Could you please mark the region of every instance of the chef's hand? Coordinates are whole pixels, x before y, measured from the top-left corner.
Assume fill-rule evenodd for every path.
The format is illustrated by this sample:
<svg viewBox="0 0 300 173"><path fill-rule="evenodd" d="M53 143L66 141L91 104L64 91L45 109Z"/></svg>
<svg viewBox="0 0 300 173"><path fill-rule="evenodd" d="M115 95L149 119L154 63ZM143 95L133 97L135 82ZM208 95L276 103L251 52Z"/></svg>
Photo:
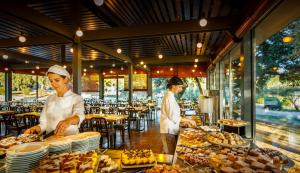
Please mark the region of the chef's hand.
<svg viewBox="0 0 300 173"><path fill-rule="evenodd" d="M75 115L74 116L67 118L64 120L60 121L56 127L55 131L53 132L57 135L64 135L66 129L71 125L76 125L78 124L80 119L79 120L79 116Z"/></svg>
<svg viewBox="0 0 300 173"><path fill-rule="evenodd" d="M41 129L39 125L35 125L37 126L34 126L26 130L25 130L24 134L39 134L41 131Z"/></svg>
<svg viewBox="0 0 300 173"><path fill-rule="evenodd" d="M57 135L63 135L66 129L71 125L71 121L70 118L67 118L67 119L60 121L56 127L55 131L53 132Z"/></svg>

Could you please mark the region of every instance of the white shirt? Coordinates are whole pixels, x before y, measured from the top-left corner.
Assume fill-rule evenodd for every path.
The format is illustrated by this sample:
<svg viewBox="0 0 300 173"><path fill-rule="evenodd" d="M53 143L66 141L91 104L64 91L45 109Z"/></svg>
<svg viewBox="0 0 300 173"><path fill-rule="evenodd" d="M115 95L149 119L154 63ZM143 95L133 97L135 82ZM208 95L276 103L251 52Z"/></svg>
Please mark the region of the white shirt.
<svg viewBox="0 0 300 173"><path fill-rule="evenodd" d="M167 133L177 135L179 130L179 124L181 119L180 112L180 108L175 98L174 93L168 90L165 94L162 101L161 111L160 120L160 133Z"/></svg>
<svg viewBox="0 0 300 173"><path fill-rule="evenodd" d="M65 135L71 135L76 134L79 132L79 128L81 123L84 119L85 118L84 111L84 102L82 97L81 96L74 93L70 90L65 93L63 97L58 97L56 93L49 96L46 101L42 112L40 118L40 122L39 126L40 126L42 132L46 131L46 133L48 133L56 129L57 124L61 121L69 117L71 117L75 115L79 116L80 121L78 125L72 125L67 128L64 134Z"/></svg>

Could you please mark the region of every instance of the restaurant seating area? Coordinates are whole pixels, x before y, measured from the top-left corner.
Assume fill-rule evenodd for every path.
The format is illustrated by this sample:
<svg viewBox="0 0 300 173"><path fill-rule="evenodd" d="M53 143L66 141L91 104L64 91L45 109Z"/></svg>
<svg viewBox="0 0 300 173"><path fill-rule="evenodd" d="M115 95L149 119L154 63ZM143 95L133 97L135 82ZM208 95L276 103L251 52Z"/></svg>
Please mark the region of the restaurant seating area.
<svg viewBox="0 0 300 173"><path fill-rule="evenodd" d="M0 173L58 173L62 172L85 173L140 172L151 173L168 172L191 173L300 173L300 53L299 49L300 1L294 0L100 0L53 0L49 1L37 0L12 0L1 2L0 11Z"/></svg>

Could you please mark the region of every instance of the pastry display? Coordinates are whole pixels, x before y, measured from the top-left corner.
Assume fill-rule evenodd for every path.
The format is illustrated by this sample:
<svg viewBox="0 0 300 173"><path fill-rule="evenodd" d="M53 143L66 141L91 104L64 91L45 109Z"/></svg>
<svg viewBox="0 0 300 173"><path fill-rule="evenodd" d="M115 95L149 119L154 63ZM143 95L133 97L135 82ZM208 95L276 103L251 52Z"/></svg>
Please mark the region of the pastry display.
<svg viewBox="0 0 300 173"><path fill-rule="evenodd" d="M218 133L213 133L208 135L207 140L211 143L215 144L220 145L231 147L235 147L248 146L247 140L246 142L241 136L237 134L225 132L223 133L216 132Z"/></svg>
<svg viewBox="0 0 300 173"><path fill-rule="evenodd" d="M155 166L150 169L146 170L145 173L168 173L166 172L175 173L187 173L187 171L181 168L179 167L181 166L175 165L167 165L163 164L165 165L159 165Z"/></svg>
<svg viewBox="0 0 300 173"><path fill-rule="evenodd" d="M193 115L190 119L191 119L196 122L196 126L201 126L202 125L202 121L200 117L198 116ZM181 121L180 123L180 127L185 128L196 128L189 123L190 122Z"/></svg>
<svg viewBox="0 0 300 173"><path fill-rule="evenodd" d="M184 132L180 134L179 145L188 147L192 148L205 147L211 145L206 139L206 133L200 130L192 130L188 129L190 130L185 130Z"/></svg>
<svg viewBox="0 0 300 173"><path fill-rule="evenodd" d="M74 153L68 154L70 153L65 153L57 155L53 155L48 157L47 158L42 160L37 168L33 170L33 173L62 173L66 172L71 173L78 173L76 172L85 173L93 173L95 172L98 161L98 156L96 152L94 151L89 151L91 152L81 153Z"/></svg>
<svg viewBox="0 0 300 173"><path fill-rule="evenodd" d="M214 152L213 151L209 149L200 148L194 149L187 147L182 146L178 146L176 149L177 155L178 153L178 158L187 162L191 165L199 165L203 167L209 167L209 155Z"/></svg>
<svg viewBox="0 0 300 173"><path fill-rule="evenodd" d="M207 132L219 132L220 130L221 129L217 126L200 126L199 128L204 131Z"/></svg>
<svg viewBox="0 0 300 173"><path fill-rule="evenodd" d="M190 139L197 140L201 140L205 139L207 134L204 132L200 130L192 129L188 129L184 130L181 134L180 132L180 138L186 140L192 140Z"/></svg>
<svg viewBox="0 0 300 173"><path fill-rule="evenodd" d="M148 149L144 149L142 150L125 150L122 152L121 159L122 164L126 166L127 165L141 165L154 164L156 160L155 161L155 157L152 151L153 150Z"/></svg>
<svg viewBox="0 0 300 173"><path fill-rule="evenodd" d="M5 138L1 140L0 141L0 148L2 148L6 149L12 146L24 143L26 143L40 141L40 137L38 135L32 134L23 134L17 137L11 137Z"/></svg>
<svg viewBox="0 0 300 173"><path fill-rule="evenodd" d="M223 120L219 120L218 123L221 124L235 127L246 126L248 123L247 122L242 120L228 119L221 119Z"/></svg>
<svg viewBox="0 0 300 173"><path fill-rule="evenodd" d="M98 172L103 173L108 173L117 172L118 170L118 165L113 161L112 160L108 155L101 155L99 158Z"/></svg>

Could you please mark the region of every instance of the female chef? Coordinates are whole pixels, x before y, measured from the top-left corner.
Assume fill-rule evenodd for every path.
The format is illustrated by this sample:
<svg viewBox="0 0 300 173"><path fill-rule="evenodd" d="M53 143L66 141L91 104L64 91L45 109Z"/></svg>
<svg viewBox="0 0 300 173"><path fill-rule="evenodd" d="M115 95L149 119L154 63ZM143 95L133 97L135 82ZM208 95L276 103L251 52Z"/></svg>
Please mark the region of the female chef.
<svg viewBox="0 0 300 173"><path fill-rule="evenodd" d="M49 133L54 131L54 134L59 135L70 135L77 134L81 123L84 119L84 102L82 97L74 93L69 89L70 75L66 69L58 65L54 65L49 68L46 74L47 75L52 87L54 88L56 92L48 97L46 101L42 112L40 116L40 124L32 127L26 130L24 134L30 134L34 133L39 134L44 132Z"/></svg>
<svg viewBox="0 0 300 173"><path fill-rule="evenodd" d="M191 125L192 126L196 126L196 125L195 121L181 117L180 114L180 108L177 102L176 101L174 94L177 94L181 92L183 87L183 82L180 78L176 77L172 77L168 82L167 87L167 91L164 96L162 102L161 110L160 123L160 129L161 137L163 145L163 152L166 153L173 153L175 149L176 140L178 135L179 127L180 122L184 122Z"/></svg>

